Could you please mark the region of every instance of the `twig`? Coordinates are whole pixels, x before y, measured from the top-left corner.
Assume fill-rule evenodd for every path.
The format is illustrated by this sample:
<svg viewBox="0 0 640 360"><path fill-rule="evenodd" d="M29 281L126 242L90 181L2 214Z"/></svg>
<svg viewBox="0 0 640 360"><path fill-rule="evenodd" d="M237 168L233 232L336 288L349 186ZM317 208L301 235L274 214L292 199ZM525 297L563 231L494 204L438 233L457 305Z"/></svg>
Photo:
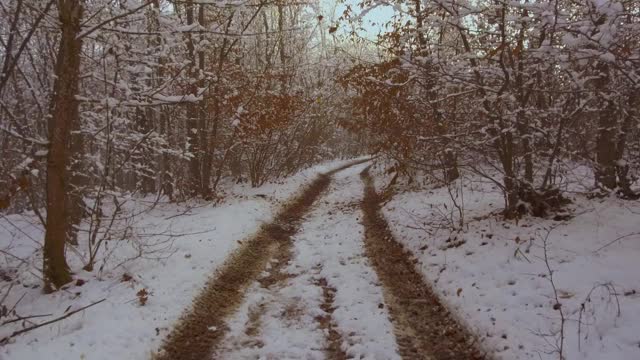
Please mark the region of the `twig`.
<svg viewBox="0 0 640 360"><path fill-rule="evenodd" d="M26 293L23 293L17 301L16 301L11 309L9 309L8 313L10 313L14 312L17 306L22 300L26 295L28 293L24 292Z"/></svg>
<svg viewBox="0 0 640 360"><path fill-rule="evenodd" d="M203 205L191 206L187 206L185 210L183 212L169 216L170 217L165 218L165 220L168 220L182 216L186 216L195 215L190 213L189 212L194 209L206 207L211 205L209 204L205 204Z"/></svg>
<svg viewBox="0 0 640 360"><path fill-rule="evenodd" d="M0 324L0 326L2 326L19 321L24 320L28 320L33 318L37 318L44 317L52 316L54 314L42 314L40 315L36 315L24 316L24 317L16 315L18 316L15 319L7 320Z"/></svg>
<svg viewBox="0 0 640 360"><path fill-rule="evenodd" d="M554 272L551 268L548 256L548 243L549 237L551 233L555 228L555 226L548 230L547 234L543 239L543 246L544 262L548 271L549 275L549 281L552 287L554 295L555 300L555 304L553 305L553 309L558 311L560 315L561 324L560 325L559 343L557 351L559 355L559 360L565 360L564 354L565 326L566 319L559 298L558 292L553 276Z"/></svg>
<svg viewBox="0 0 640 360"><path fill-rule="evenodd" d="M598 250L596 250L592 252L597 253L601 250L615 243L616 242L621 240L625 238L637 235L640 235L640 232L636 232L621 236L613 240L597 249Z"/></svg>
<svg viewBox="0 0 640 360"><path fill-rule="evenodd" d="M617 292L613 283L608 282L594 285L588 293L584 300L582 302L580 308L578 322L578 350L581 351L581 335L582 319L583 315L587 310L587 304L592 302L592 295L594 291L600 288L605 288L609 295L609 302L613 297L616 301L616 316L619 317L621 316L621 308ZM595 316L595 307L593 311L593 316Z"/></svg>
<svg viewBox="0 0 640 360"><path fill-rule="evenodd" d="M0 301L0 306L4 304L5 301L8 296L14 285L13 281L12 283L9 284L8 289L5 293L1 300Z"/></svg>
<svg viewBox="0 0 640 360"><path fill-rule="evenodd" d="M72 315L87 309L93 306L103 302L107 299L105 298L95 302L68 313L64 315L54 319L25 328L14 332L10 335L5 337L0 340L0 344L6 344L7 341L12 338L25 333L47 325L60 321L69 317Z"/></svg>
<svg viewBox="0 0 640 360"><path fill-rule="evenodd" d="M2 249L0 249L0 253L1 253L16 259L20 261L22 263L30 266L31 264L27 261L26 260L19 257L9 252Z"/></svg>
<svg viewBox="0 0 640 360"><path fill-rule="evenodd" d="M514 253L514 257L518 258L517 257L518 254L520 254L528 263L532 263L531 262L528 258L522 251L520 248L521 247L517 247Z"/></svg>

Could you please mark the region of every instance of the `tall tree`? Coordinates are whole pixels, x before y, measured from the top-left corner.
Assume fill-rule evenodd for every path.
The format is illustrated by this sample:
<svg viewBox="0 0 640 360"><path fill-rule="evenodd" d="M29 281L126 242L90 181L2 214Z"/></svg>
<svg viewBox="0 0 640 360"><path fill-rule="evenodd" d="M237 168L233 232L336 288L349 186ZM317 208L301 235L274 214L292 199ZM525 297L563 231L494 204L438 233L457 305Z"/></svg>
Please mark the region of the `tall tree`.
<svg viewBox="0 0 640 360"><path fill-rule="evenodd" d="M49 150L47 160L47 178L46 182L47 198L47 213L43 260L43 267L45 279L45 290L50 291L60 287L72 280L66 260L65 247L69 226L74 225L68 221L70 211L65 193L68 189L66 183L67 167L72 156L69 152L72 125L77 123L79 117L77 96L79 86L82 40L79 36L84 8L83 0L58 0L58 17L60 29L60 42L56 58L54 87L50 105L49 132Z"/></svg>

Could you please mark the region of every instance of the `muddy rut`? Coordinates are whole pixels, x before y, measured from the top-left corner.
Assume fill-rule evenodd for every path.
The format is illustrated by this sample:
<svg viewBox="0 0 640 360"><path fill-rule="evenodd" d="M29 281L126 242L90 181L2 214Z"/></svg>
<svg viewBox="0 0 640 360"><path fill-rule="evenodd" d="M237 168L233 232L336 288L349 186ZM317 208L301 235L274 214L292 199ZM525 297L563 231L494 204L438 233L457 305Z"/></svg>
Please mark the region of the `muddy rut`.
<svg viewBox="0 0 640 360"><path fill-rule="evenodd" d="M249 285L257 278L272 258L286 257L291 248L291 238L297 231L303 216L308 213L314 203L331 182L331 176L337 172L369 160L361 160L350 163L319 176L298 196L286 204L271 223L265 225L251 238L244 241L242 246L231 256L206 284L204 290L195 298L191 307L182 317L164 342L159 352L152 357L155 360L201 360L210 358L216 345L223 339L226 332L225 321L239 306Z"/></svg>
<svg viewBox="0 0 640 360"><path fill-rule="evenodd" d="M386 221L379 211L381 199L377 194L367 168L360 175L365 184L365 191L362 207L364 215L363 221L365 228L365 251L383 285L385 302L388 306L402 359L447 360L471 360L488 358L476 345L473 336L457 322L442 304L421 275L416 269L411 255L394 238Z"/></svg>
<svg viewBox="0 0 640 360"><path fill-rule="evenodd" d="M320 308L327 314L316 318L321 328L327 332L327 347L325 350L327 358L333 360L345 360L349 358L341 347L344 340L341 335L337 330L332 315L335 309L334 304L334 300L336 289L328 285L327 278L320 278L316 285L322 287L323 297L323 302Z"/></svg>

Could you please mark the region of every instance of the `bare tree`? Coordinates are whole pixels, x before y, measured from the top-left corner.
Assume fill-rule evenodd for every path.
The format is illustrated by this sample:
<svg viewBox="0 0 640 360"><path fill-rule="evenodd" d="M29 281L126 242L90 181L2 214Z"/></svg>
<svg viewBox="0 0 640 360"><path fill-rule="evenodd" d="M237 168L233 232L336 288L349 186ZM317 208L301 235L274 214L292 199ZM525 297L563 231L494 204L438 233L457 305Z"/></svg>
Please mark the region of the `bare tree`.
<svg viewBox="0 0 640 360"><path fill-rule="evenodd" d="M82 39L78 36L81 32L81 23L84 9L84 5L81 0L59 0L58 5L58 17L61 32L59 49L56 57L55 74L55 80L50 107L49 132L49 151L47 161L47 208L46 231L44 245L43 267L44 271L46 290L50 291L60 287L71 281L71 277L65 255L65 245L71 224L69 220L70 211L66 197L67 186L65 180L70 159L74 156L69 152L69 144L72 128L78 121L78 102L75 97L78 93L82 44Z"/></svg>

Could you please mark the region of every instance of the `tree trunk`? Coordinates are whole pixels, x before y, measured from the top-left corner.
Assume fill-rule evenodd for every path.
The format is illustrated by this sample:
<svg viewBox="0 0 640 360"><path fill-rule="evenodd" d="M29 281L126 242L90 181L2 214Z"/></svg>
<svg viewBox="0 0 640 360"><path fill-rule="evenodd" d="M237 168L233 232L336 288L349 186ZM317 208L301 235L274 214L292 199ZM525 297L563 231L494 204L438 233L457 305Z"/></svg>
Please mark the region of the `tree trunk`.
<svg viewBox="0 0 640 360"><path fill-rule="evenodd" d="M156 170L155 186L159 194L163 194L173 201L173 186L172 182L170 157L169 153L166 149L162 149L162 151L156 158ZM163 40L161 35L157 35L149 40L151 46L155 48L155 52L159 54L157 59L158 65L155 79L152 83L153 88L161 86L165 78L165 72L164 67L166 63L166 59L163 53ZM172 140L171 125L169 122L168 110L165 105L161 105L155 118L159 135L166 139L168 148L173 145ZM160 15L161 9L159 0L153 0L151 13L149 15L149 26L148 30L151 32L160 32Z"/></svg>
<svg viewBox="0 0 640 360"><path fill-rule="evenodd" d="M425 55L426 47L426 39L424 35L423 25L424 21L424 16L422 12L421 3L422 0L414 0L415 11L416 21L416 28L418 43L418 48L416 52L415 52L417 56L421 56Z"/></svg>
<svg viewBox="0 0 640 360"><path fill-rule="evenodd" d="M65 177L67 170L68 161L73 154L68 154L71 128L79 119L78 103L75 97L78 93L82 40L77 37L81 30L81 22L83 7L80 0L59 0L58 5L61 34L55 69L55 82L50 107L49 132L49 150L47 162L47 214L43 261L43 267L45 291L51 291L59 288L72 280L65 256L65 244L70 224L69 219L69 211L65 195L66 188Z"/></svg>
<svg viewBox="0 0 640 360"><path fill-rule="evenodd" d="M460 174L458 168L457 157L455 151L447 148L444 152L445 177L445 182L450 183L454 181L460 177Z"/></svg>
<svg viewBox="0 0 640 360"><path fill-rule="evenodd" d="M616 141L616 172L618 184L622 196L629 199L638 199L640 195L634 192L631 188L631 181L629 177L629 166L624 160L624 156L627 146L626 144L628 136L633 132L634 124L637 120L638 116L638 100L639 96L638 91L633 91L628 98L628 113L623 122Z"/></svg>
<svg viewBox="0 0 640 360"><path fill-rule="evenodd" d="M596 144L596 180L599 185L610 190L615 189L617 185L616 172L616 145L615 140L617 120L615 110L615 105L612 100L605 97L604 103L598 112L598 130ZM608 88L609 76L609 66L604 63L600 63L597 68L600 74L597 83L597 89L604 90Z"/></svg>
<svg viewBox="0 0 640 360"><path fill-rule="evenodd" d="M509 132L505 133L501 130L507 126L502 119L496 119L500 133L494 141L494 145L501 163L504 174L503 180L506 204L505 213L504 212L506 218L513 218L518 216L518 207L520 198L518 188L519 184L514 166L514 143L512 134Z"/></svg>
<svg viewBox="0 0 640 360"><path fill-rule="evenodd" d="M200 137L198 133L199 129L198 117L200 104L190 102L187 106L187 135L188 147L191 157L189 164L190 177L191 177L189 193L195 195L202 189L201 166L201 153L199 143ZM198 76L198 72L196 67L195 50L193 35L187 32L187 40L188 58L190 62L189 69L189 75L194 78ZM194 21L194 9L193 1L189 0L186 4L186 9L187 25L193 25ZM193 82L191 86L191 91L193 95L197 96L198 88L197 83Z"/></svg>
<svg viewBox="0 0 640 360"><path fill-rule="evenodd" d="M505 218L515 218L518 214L518 202L519 204L518 186L513 167L513 151L508 149L501 155L504 174L504 184L506 196L506 201Z"/></svg>
<svg viewBox="0 0 640 360"><path fill-rule="evenodd" d="M200 137L200 154L201 152L199 163L200 169L201 183L200 194L205 199L211 199L211 168L210 157L211 159L210 132L207 114L207 103L205 95L203 93L203 99L198 106L199 129ZM204 76L205 70L205 51L201 48L198 53L198 67L200 76ZM198 21L200 26L205 26L204 4L199 4ZM200 84L200 87L204 87L204 78L197 82ZM201 35L201 39L204 40L204 35ZM221 80L217 79L215 80L219 82Z"/></svg>
<svg viewBox="0 0 640 360"><path fill-rule="evenodd" d="M286 75L287 74L286 67L286 57L284 31L284 24L285 18L284 11L284 7L281 3L278 6L278 20L279 42L279 48L281 71L281 94L284 95L286 91L286 86L287 82Z"/></svg>
<svg viewBox="0 0 640 360"><path fill-rule="evenodd" d="M77 245L77 227L85 216L86 212L84 203L83 190L87 183L87 178L83 171L84 141L82 133L80 131L80 120L77 115L73 120L74 122L71 126L71 133L69 141L69 159L70 163L67 167L67 180L65 194L68 212L68 220L67 241L73 245Z"/></svg>

